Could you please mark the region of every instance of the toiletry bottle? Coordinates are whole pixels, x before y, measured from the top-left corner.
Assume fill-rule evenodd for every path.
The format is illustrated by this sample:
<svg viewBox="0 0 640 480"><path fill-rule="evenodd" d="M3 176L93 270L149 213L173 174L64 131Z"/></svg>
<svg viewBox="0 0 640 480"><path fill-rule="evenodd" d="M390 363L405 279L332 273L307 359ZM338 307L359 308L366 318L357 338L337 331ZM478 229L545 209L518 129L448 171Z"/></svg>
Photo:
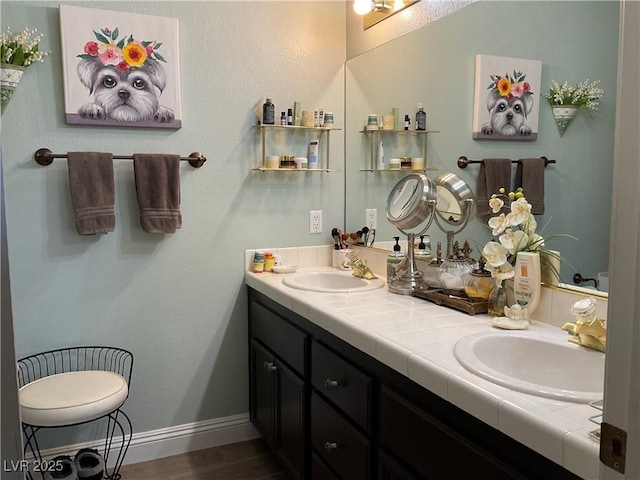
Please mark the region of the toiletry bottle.
<svg viewBox="0 0 640 480"><path fill-rule="evenodd" d="M387 283L391 282L395 278L396 274L396 268L398 264L402 261L404 257L401 252L401 248L399 244L400 237L393 237L396 243L393 247L393 251L387 258Z"/></svg>
<svg viewBox="0 0 640 480"><path fill-rule="evenodd" d="M287 125L293 125L293 112L291 108L290 107L287 111L286 122Z"/></svg>
<svg viewBox="0 0 640 480"><path fill-rule="evenodd" d="M410 124L411 124L409 115L405 115L404 124L404 130L409 130L410 128Z"/></svg>
<svg viewBox="0 0 640 480"><path fill-rule="evenodd" d="M275 125L275 107L270 98L266 98L266 102L263 105L263 124L268 125Z"/></svg>
<svg viewBox="0 0 640 480"><path fill-rule="evenodd" d="M318 139L312 139L309 144L307 157L308 159L308 169L318 169L318 146L319 144Z"/></svg>
<svg viewBox="0 0 640 480"><path fill-rule="evenodd" d="M378 152L377 169L380 170L385 170L386 166L384 154L384 149L382 140L380 140L378 146Z"/></svg>
<svg viewBox="0 0 640 480"><path fill-rule="evenodd" d="M274 267L275 263L274 255L270 252L265 252L264 255L264 271L267 272L272 272Z"/></svg>
<svg viewBox="0 0 640 480"><path fill-rule="evenodd" d="M416 114L416 120L415 129L418 131L426 131L426 114L424 110L422 102L417 104L418 110Z"/></svg>
<svg viewBox="0 0 640 480"><path fill-rule="evenodd" d="M265 260L264 253L262 252L255 252L252 265L252 269L254 273L262 273L264 270L264 264Z"/></svg>
<svg viewBox="0 0 640 480"><path fill-rule="evenodd" d="M530 318L538 304L541 291L541 281L540 260L539 253L533 252L518 252L516 259L514 283L514 296L515 300L523 309L526 308Z"/></svg>
<svg viewBox="0 0 640 480"><path fill-rule="evenodd" d="M286 114L285 112L281 112L280 124L281 126L285 126L287 123L287 119Z"/></svg>

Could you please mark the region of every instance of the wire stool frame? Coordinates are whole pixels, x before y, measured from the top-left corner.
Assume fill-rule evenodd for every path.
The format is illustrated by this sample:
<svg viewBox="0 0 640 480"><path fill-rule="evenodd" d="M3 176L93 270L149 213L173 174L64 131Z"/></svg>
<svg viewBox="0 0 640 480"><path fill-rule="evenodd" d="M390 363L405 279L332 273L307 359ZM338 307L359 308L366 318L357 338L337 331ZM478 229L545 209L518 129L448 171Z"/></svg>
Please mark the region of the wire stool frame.
<svg viewBox="0 0 640 480"><path fill-rule="evenodd" d="M34 381L51 375L70 372L95 370L100 371L110 371L121 375L125 380L129 389L133 363L133 355L129 351L118 348L105 346L81 346L53 350L32 355L18 360L18 387L20 388ZM78 425L95 421L103 418L107 418L107 432L104 445L105 478L109 480L119 480L121 476L119 472L130 444L133 431L130 419L121 409L122 405L115 410L95 419L70 425ZM56 428L69 425L47 427L32 425L23 422L22 427L24 435L24 454L28 448L35 458L41 462L42 458L36 435L39 430L45 428ZM122 440L111 474L108 473L107 463L113 444L113 438L116 431L121 434ZM26 476L30 480L34 479L29 471Z"/></svg>

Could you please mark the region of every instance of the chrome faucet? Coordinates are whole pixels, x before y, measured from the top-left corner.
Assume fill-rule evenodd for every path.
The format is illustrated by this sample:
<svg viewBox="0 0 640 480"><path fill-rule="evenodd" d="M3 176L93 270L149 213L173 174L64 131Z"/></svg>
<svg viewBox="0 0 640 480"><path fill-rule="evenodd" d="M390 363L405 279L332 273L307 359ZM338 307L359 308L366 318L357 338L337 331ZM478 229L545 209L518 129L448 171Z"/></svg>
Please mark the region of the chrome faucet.
<svg viewBox="0 0 640 480"><path fill-rule="evenodd" d="M569 332L569 341L573 343L600 351L605 353L606 345L606 326L604 320L598 319L595 314L596 304L596 300L592 297L576 301L570 309L576 319L575 323L571 322L564 323L562 329Z"/></svg>
<svg viewBox="0 0 640 480"><path fill-rule="evenodd" d="M363 278L368 279L373 279L378 278L369 267L360 259L358 255L355 251L352 251L346 254L349 261L346 265L350 267L353 271L354 276Z"/></svg>

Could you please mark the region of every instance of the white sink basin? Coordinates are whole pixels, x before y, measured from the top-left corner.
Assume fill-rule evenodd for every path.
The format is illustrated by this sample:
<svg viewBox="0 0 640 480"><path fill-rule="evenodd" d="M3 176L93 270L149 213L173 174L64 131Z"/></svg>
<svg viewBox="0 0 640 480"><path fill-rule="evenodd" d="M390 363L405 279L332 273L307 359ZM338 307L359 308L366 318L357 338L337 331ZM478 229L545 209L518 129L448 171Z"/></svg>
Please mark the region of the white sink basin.
<svg viewBox="0 0 640 480"><path fill-rule="evenodd" d="M289 287L302 290L333 293L347 293L360 292L377 289L383 287L386 283L381 279L375 279L369 280L354 276L350 272L311 272L288 275L283 279L283 284Z"/></svg>
<svg viewBox="0 0 640 480"><path fill-rule="evenodd" d="M469 371L492 382L508 388L538 396L579 403L585 403L603 399L604 367L605 354L569 343L566 337L548 338L532 331L520 331L518 332L495 332L470 335L459 340L454 347L455 358Z"/></svg>

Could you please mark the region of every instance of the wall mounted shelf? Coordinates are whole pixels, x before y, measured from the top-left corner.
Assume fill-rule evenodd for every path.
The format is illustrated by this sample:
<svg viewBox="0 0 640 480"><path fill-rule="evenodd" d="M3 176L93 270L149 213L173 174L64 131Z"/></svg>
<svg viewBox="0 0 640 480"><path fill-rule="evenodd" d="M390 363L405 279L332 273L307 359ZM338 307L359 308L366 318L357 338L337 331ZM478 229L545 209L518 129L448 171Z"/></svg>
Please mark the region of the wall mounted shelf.
<svg viewBox="0 0 640 480"><path fill-rule="evenodd" d="M256 127L260 129L262 149L262 162L260 167L252 169L252 171L297 172L331 172L338 170L330 170L330 132L342 130L340 128L328 127L313 127L285 125L266 125L260 124ZM286 134L292 134L295 132L301 132L309 134L317 134L319 143L324 147L319 149L320 154L317 162L325 168L303 169L281 168L266 168L266 159L267 135L276 132L286 132Z"/></svg>
<svg viewBox="0 0 640 480"><path fill-rule="evenodd" d="M418 130L388 130L380 129L378 130L362 130L359 132L369 138L370 160L370 167L362 169L359 171L374 172L399 172L422 171L437 170L434 168L429 168L427 155L428 135L430 134L441 133L436 130L416 131ZM422 141L423 156L426 168L413 170L407 169L385 169L383 170L375 168L376 162L376 148L378 141L383 139L386 136L404 136L420 138Z"/></svg>

